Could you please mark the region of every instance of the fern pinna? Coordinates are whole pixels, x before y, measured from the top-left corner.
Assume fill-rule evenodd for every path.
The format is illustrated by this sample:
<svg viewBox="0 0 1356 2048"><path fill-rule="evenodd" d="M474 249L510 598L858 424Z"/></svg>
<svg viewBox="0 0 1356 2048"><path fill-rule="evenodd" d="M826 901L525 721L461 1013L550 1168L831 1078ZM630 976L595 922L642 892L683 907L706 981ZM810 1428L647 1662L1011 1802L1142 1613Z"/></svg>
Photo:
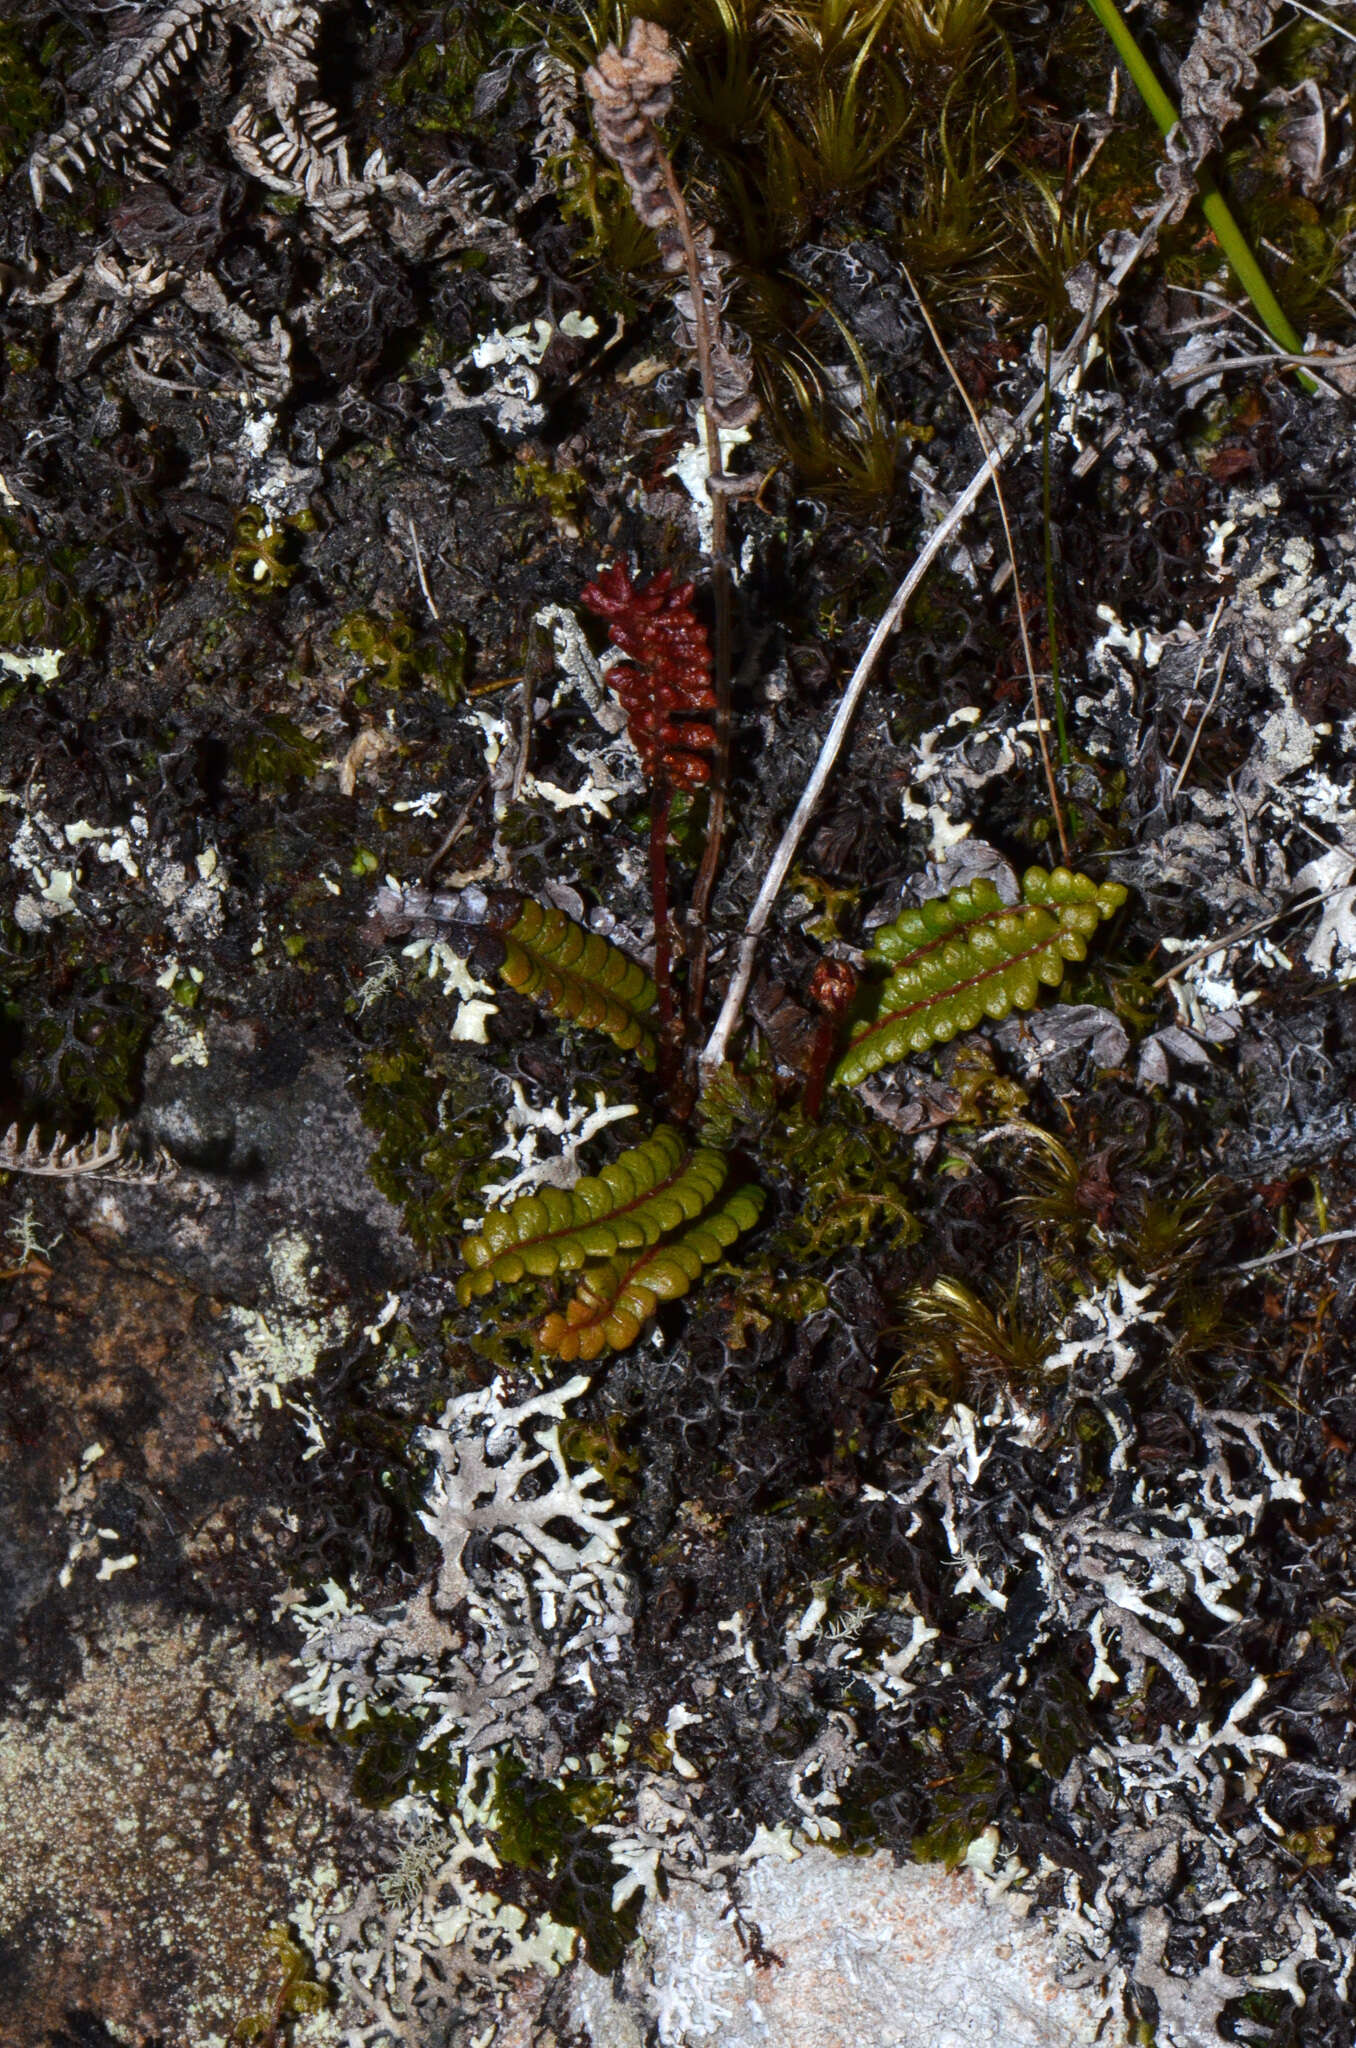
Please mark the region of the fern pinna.
<svg viewBox="0 0 1356 2048"><path fill-rule="evenodd" d="M673 1079L675 1020L670 967L671 955L666 852L673 791L690 791L709 782L716 734L706 715L716 711L717 699L711 684L712 660L706 629L692 609L693 584L674 585L666 570L638 589L624 563L615 563L582 591L582 603L609 622L609 639L628 657L609 671L608 683L627 715L628 731L651 789L650 866L655 933L654 979L657 987L662 1080Z"/></svg>
<svg viewBox="0 0 1356 2048"><path fill-rule="evenodd" d="M587 932L557 908L523 898L518 916L503 930L504 956L498 970L507 986L541 1001L556 1017L608 1036L621 1050L633 1051L647 1071L656 1065L656 1040L646 1021L656 1002L656 986L642 967L596 933Z"/></svg>
<svg viewBox="0 0 1356 2048"><path fill-rule="evenodd" d="M676 1129L663 1124L646 1140L568 1191L548 1186L488 1215L479 1229L464 1239L461 1250L467 1267L457 1286L464 1307L494 1288L530 1276L546 1280L559 1273L579 1275L576 1292L563 1313L549 1314L536 1332L541 1349L568 1362L628 1347L655 1312L658 1301L680 1297L760 1213L764 1196L758 1188L744 1187L713 1208L728 1175L725 1156L709 1148L688 1149Z"/></svg>
<svg viewBox="0 0 1356 2048"><path fill-rule="evenodd" d="M450 948L471 961L479 974L496 973L511 990L535 998L552 1016L608 1037L622 1050L634 1052L642 1065L653 1071L657 1046L651 1024L656 998L655 985L642 966L598 934L587 931L560 910L507 888L488 892L473 886L458 894L435 894L425 889L384 888L374 909L373 926L384 937L411 930L436 933Z"/></svg>
<svg viewBox="0 0 1356 2048"><path fill-rule="evenodd" d="M1041 986L1059 987L1068 962L1081 960L1101 920L1110 917L1126 901L1127 889L1057 867L1052 871L1030 868L1022 879L1022 902L1005 906L993 884L980 878L904 913L878 933L867 960L890 969L888 979L873 990L870 1012L857 1023L834 1077L836 1085L853 1086L884 1066L976 1027L985 1016L996 1020L1036 1006Z"/></svg>

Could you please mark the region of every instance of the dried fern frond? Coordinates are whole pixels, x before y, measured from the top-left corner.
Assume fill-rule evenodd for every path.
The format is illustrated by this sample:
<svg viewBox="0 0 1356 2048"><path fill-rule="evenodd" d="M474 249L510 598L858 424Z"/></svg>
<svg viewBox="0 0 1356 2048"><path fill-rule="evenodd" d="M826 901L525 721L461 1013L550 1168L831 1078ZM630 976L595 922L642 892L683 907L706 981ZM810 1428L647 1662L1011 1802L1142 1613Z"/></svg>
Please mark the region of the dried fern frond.
<svg viewBox="0 0 1356 2048"><path fill-rule="evenodd" d="M107 83L31 155L28 167L34 203L41 208L48 176L70 193L72 175L81 175L97 161L117 170L127 161L149 170L159 170L168 151L167 115L163 105L167 87L178 78L213 25L206 0L176 0L144 35L136 38L126 58Z"/></svg>
<svg viewBox="0 0 1356 2048"><path fill-rule="evenodd" d="M656 1041L644 1020L656 1002L656 987L643 968L598 934L588 932L555 907L526 898L517 917L502 933L505 951L499 974L514 991L537 998L554 1016L609 1037L621 1050L634 1051L643 1066L652 1071L656 1060Z"/></svg>
<svg viewBox="0 0 1356 2048"><path fill-rule="evenodd" d="M616 1256L586 1269L564 1313L551 1313L538 1328L537 1339L542 1350L566 1363L597 1358L606 1349L622 1351L634 1342L661 1302L681 1298L759 1216L765 1199L762 1189L747 1185L730 1196L725 1203L676 1237L631 1256Z"/></svg>
<svg viewBox="0 0 1356 2048"><path fill-rule="evenodd" d="M163 1148L158 1148L146 1159L139 1159L131 1149L129 1126L121 1124L98 1130L83 1139L73 1140L60 1131L44 1146L36 1124L22 1138L20 1125L14 1122L0 1140L0 1171L66 1179L91 1175L126 1183L151 1185L177 1174L177 1164Z"/></svg>
<svg viewBox="0 0 1356 2048"><path fill-rule="evenodd" d="M1101 920L1111 916L1127 898L1123 884L1094 882L1067 869L1031 869L1023 876L1021 905L1004 906L993 884L982 878L906 912L879 933L867 958L892 970L887 981L876 991L871 1014L858 1024L834 1078L837 1086L854 1086L884 1066L976 1027L986 1015L995 1020L1036 1005L1041 986L1059 987L1068 962L1082 960Z"/></svg>
<svg viewBox="0 0 1356 2048"><path fill-rule="evenodd" d="M714 425L733 429L749 424L758 414L747 345L725 322L729 258L716 247L709 226L683 221L672 168L657 131L672 107L673 83L682 65L669 34L656 22L638 19L631 24L624 50L609 42L583 76L601 146L621 171L638 217L655 233L665 268L675 274L693 268L674 296L679 344L690 353L699 353L699 329L705 327L711 384L708 400ZM691 248L684 247L685 227Z"/></svg>
<svg viewBox="0 0 1356 2048"><path fill-rule="evenodd" d="M665 1234L697 1218L722 1186L727 1168L721 1154L702 1147L689 1154L675 1128L662 1124L647 1140L568 1191L546 1186L489 1215L479 1231L464 1239L461 1252L469 1270L460 1279L457 1290L464 1306L500 1283L511 1284L529 1274L540 1279L578 1270L588 1261L655 1246Z"/></svg>

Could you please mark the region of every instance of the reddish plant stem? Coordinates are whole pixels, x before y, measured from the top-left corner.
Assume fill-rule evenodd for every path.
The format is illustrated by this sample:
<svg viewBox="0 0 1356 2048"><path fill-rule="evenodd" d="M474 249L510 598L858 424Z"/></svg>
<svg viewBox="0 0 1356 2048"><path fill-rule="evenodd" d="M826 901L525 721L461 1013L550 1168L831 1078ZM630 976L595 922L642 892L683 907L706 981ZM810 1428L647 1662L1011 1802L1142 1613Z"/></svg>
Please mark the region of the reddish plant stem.
<svg viewBox="0 0 1356 2048"><path fill-rule="evenodd" d="M828 1076L832 1064L840 1033L840 1022L835 1016L825 1015L817 1023L801 1105L803 1116L808 1123L818 1123L821 1115Z"/></svg>
<svg viewBox="0 0 1356 2048"><path fill-rule="evenodd" d="M654 928L653 978L657 992L658 1046L658 1073L661 1089L668 1095L673 1084L680 1049L671 970L671 931L667 869L667 849L672 791L666 776L659 775L652 790L649 848L649 862Z"/></svg>
<svg viewBox="0 0 1356 2048"><path fill-rule="evenodd" d="M732 582L728 548L728 510L712 360L712 337L700 261L685 200L671 161L656 130L650 132L682 248L693 308L711 508L711 555L714 626L713 638L716 742L709 793L706 841L691 899L687 1016L689 1037L694 1047L700 1034L709 939L707 924L709 906L721 858L726 814L731 728Z"/></svg>
<svg viewBox="0 0 1356 2048"><path fill-rule="evenodd" d="M826 1086L844 1021L849 1012L858 987L857 975L848 963L827 959L820 962L811 979L809 995L820 1015L811 1051L802 1103L802 1112L808 1122L817 1123L821 1114Z"/></svg>

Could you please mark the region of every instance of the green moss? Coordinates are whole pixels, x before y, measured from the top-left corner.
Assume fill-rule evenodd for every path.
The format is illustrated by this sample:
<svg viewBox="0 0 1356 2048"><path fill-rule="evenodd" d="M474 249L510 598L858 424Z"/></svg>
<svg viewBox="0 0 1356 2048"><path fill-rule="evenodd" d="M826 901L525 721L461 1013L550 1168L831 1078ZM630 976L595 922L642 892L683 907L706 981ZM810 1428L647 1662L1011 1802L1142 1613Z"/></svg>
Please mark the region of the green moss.
<svg viewBox="0 0 1356 2048"><path fill-rule="evenodd" d="M618 1810L619 1794L606 1780L583 1776L547 1781L532 1778L519 1760L507 1751L496 1760L491 1825L493 1846L505 1863L538 1879L534 1903L559 1922L579 1930L589 1966L606 1976L616 1970L635 1935L641 1901L639 1893L618 1911L612 1907L612 1889L625 1873L612 1861L610 1841L596 1830Z"/></svg>
<svg viewBox="0 0 1356 2048"><path fill-rule="evenodd" d="M363 1117L378 1137L368 1168L377 1187L401 1208L410 1237L421 1250L448 1259L462 1236L464 1216L476 1208L478 1184L488 1169L488 1156L498 1136L498 1118L480 1087L471 1054L444 1046L436 1051L408 1024L364 1056L360 1071Z"/></svg>
<svg viewBox="0 0 1356 2048"><path fill-rule="evenodd" d="M271 714L233 750L231 760L232 772L244 787L254 793L283 792L315 776L326 751L320 741L307 737L292 720L281 714Z"/></svg>
<svg viewBox="0 0 1356 2048"><path fill-rule="evenodd" d="M790 1262L793 1274L812 1261L871 1244L877 1249L897 1249L917 1238L919 1228L910 1208L911 1155L899 1145L894 1133L853 1096L843 1093L833 1098L824 1123L809 1123L796 1107L779 1107L772 1077L757 1070L738 1075L727 1067L703 1096L699 1111L707 1141L721 1146L756 1150L762 1176L779 1186L782 1205L776 1228L767 1241L772 1257Z"/></svg>
<svg viewBox="0 0 1356 2048"><path fill-rule="evenodd" d="M573 524L588 487L582 472L570 467L558 469L549 462L527 458L520 454L514 473L515 488L524 496L534 496L545 504L556 522Z"/></svg>
<svg viewBox="0 0 1356 2048"><path fill-rule="evenodd" d="M335 644L361 662L365 677L353 692L355 703L368 702L368 684L397 693L427 685L451 705L459 700L464 688L467 660L467 637L464 629L455 622L441 628L433 638L421 638L404 614L397 612L386 618L370 612L354 612L344 619L334 633Z"/></svg>
<svg viewBox="0 0 1356 2048"><path fill-rule="evenodd" d="M919 1862L941 1862L952 1871L964 1861L968 1846L983 1832L997 1812L1003 1791L1002 1771L992 1758L977 1751L963 1758L951 1775L943 1778L932 1791L933 1818L925 1829L912 1839L912 1853Z"/></svg>
<svg viewBox="0 0 1356 2048"><path fill-rule="evenodd" d="M13 1069L35 1111L64 1128L83 1123L106 1126L125 1116L138 1101L142 1063L155 1018L143 989L116 979L108 968L86 965L78 955L68 962L55 964L44 977L41 991L29 990L23 1004L23 1034Z"/></svg>
<svg viewBox="0 0 1356 2048"><path fill-rule="evenodd" d="M42 71L30 60L34 53L18 25L0 24L0 176L6 176L24 158L33 142L53 121L53 99L42 83ZM40 65L48 65L53 54L50 35L37 53Z"/></svg>
<svg viewBox="0 0 1356 2048"><path fill-rule="evenodd" d="M576 1464L587 1464L600 1476L614 1500L623 1504L637 1493L641 1463L639 1450L623 1446L622 1438L629 1418L620 1412L611 1412L600 1425L569 1417L562 1423L559 1432L560 1447L567 1459Z"/></svg>
<svg viewBox="0 0 1356 2048"><path fill-rule="evenodd" d="M383 100L402 111L411 130L462 135L480 126L475 107L475 88L496 55L531 38L516 9L473 3L443 9L430 36L420 44L406 64L383 87Z"/></svg>

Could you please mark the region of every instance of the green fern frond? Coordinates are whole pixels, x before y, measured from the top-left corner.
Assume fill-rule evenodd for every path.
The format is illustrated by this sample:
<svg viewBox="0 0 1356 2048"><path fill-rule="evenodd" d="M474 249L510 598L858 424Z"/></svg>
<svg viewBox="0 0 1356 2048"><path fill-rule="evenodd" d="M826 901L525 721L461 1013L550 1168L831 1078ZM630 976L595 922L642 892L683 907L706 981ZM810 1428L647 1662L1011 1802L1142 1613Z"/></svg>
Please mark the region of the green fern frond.
<svg viewBox="0 0 1356 2048"><path fill-rule="evenodd" d="M548 1315L536 1333L541 1350L565 1363L596 1358L606 1349L621 1351L631 1345L662 1302L681 1298L697 1281L706 1267L715 1264L738 1236L753 1226L761 1212L765 1198L762 1189L746 1185L735 1192L717 1209L672 1238L630 1256L614 1256L586 1269L565 1312Z"/></svg>
<svg viewBox="0 0 1356 2048"><path fill-rule="evenodd" d="M1004 906L993 884L981 878L903 914L879 933L867 958L892 970L877 992L871 1015L859 1022L834 1077L836 1085L853 1086L886 1065L976 1027L985 1016L997 1020L1037 1005L1040 986L1059 987L1068 961L1081 961L1101 920L1111 916L1126 899L1127 890L1118 883L1099 883L1061 867L1050 871L1032 867L1023 878L1021 904Z"/></svg>
<svg viewBox="0 0 1356 2048"><path fill-rule="evenodd" d="M527 1275L542 1279L577 1270L590 1260L651 1248L666 1234L698 1218L719 1191L727 1171L722 1154L703 1147L689 1153L674 1127L662 1125L644 1143L621 1154L617 1160L567 1190L546 1186L487 1216L480 1230L463 1239L462 1254L468 1269L457 1285L463 1306L500 1284L513 1284Z"/></svg>
<svg viewBox="0 0 1356 2048"><path fill-rule="evenodd" d="M622 1050L633 1051L647 1071L655 1068L657 1043L645 1020L657 1000L655 986L642 967L598 934L587 932L558 909L527 898L515 921L502 932L506 955L498 972L511 989L539 1000L557 1018L606 1035Z"/></svg>

